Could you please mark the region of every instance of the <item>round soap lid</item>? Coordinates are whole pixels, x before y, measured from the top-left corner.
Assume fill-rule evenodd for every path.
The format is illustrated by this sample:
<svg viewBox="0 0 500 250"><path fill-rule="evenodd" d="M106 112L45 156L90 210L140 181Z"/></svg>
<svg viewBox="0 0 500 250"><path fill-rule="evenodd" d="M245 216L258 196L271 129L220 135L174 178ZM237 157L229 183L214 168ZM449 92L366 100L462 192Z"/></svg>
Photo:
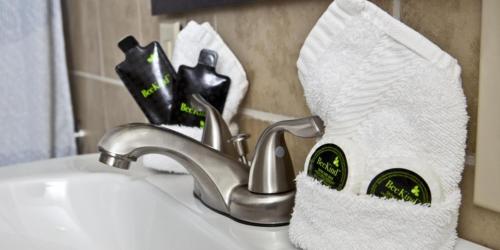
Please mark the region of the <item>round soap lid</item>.
<svg viewBox="0 0 500 250"><path fill-rule="evenodd" d="M376 173L372 172L372 174L367 176L362 186L362 191L364 191L368 194L383 198L404 200L416 204L428 204L428 205L441 201L441 191L440 184L432 171L417 163L410 163L407 161L393 161L386 164L385 169ZM384 166L384 161L380 161L374 165Z"/></svg>
<svg viewBox="0 0 500 250"><path fill-rule="evenodd" d="M348 175L348 164L346 156L344 152L340 147L335 144L331 143L326 143L317 148L311 156L309 161L308 168L308 175L316 179L325 185L333 189L342 190L346 184Z"/></svg>

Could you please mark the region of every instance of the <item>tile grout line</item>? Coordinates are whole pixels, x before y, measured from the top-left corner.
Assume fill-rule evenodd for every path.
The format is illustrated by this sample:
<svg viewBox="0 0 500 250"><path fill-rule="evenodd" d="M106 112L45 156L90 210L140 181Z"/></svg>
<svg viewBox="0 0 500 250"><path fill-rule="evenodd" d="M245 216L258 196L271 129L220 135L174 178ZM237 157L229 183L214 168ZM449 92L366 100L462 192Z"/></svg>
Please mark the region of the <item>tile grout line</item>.
<svg viewBox="0 0 500 250"><path fill-rule="evenodd" d="M142 8L140 2L141 1L136 1L137 8L138 12L138 21L139 33L139 37L140 41L144 41L143 38L144 40L142 29Z"/></svg>
<svg viewBox="0 0 500 250"><path fill-rule="evenodd" d="M400 20L401 10L401 3L400 1L402 0L393 0L393 2L392 15L395 19Z"/></svg>
<svg viewBox="0 0 500 250"><path fill-rule="evenodd" d="M214 28L218 33L218 27L217 18L217 14L214 13L213 16L214 14L213 18L214 24Z"/></svg>
<svg viewBox="0 0 500 250"><path fill-rule="evenodd" d="M97 26L98 40L99 60L99 74L102 76L104 76L104 56L102 32L101 21L101 11L99 6L99 2L97 2L97 21L98 25Z"/></svg>
<svg viewBox="0 0 500 250"><path fill-rule="evenodd" d="M71 73L72 74L76 76L83 77L93 80L96 80L104 83L121 86L124 87L123 83L119 80L107 77L96 75L94 74L81 71L72 70Z"/></svg>
<svg viewBox="0 0 500 250"><path fill-rule="evenodd" d="M476 160L475 158L475 154L470 154L465 156L465 165L469 167L474 167L475 165Z"/></svg>
<svg viewBox="0 0 500 250"><path fill-rule="evenodd" d="M297 117L290 116L273 113L258 110L247 108L243 108L240 113L251 118L262 121L270 123L273 123L284 120L288 120L297 119Z"/></svg>
<svg viewBox="0 0 500 250"><path fill-rule="evenodd" d="M104 129L106 130L110 129L108 127L108 122L109 114L107 105L109 104L105 101L106 97L107 88L103 86L101 86L101 93L100 91L101 97L101 101L103 105L103 121Z"/></svg>

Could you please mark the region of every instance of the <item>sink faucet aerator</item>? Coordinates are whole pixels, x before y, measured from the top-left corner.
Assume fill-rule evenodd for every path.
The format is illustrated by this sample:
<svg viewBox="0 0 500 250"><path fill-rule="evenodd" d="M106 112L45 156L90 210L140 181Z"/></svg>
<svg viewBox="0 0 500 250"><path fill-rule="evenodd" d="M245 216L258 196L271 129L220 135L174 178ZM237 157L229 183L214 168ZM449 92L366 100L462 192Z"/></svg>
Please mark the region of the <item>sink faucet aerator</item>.
<svg viewBox="0 0 500 250"><path fill-rule="evenodd" d="M130 160L119 156L114 156L108 153L101 150L101 155L100 153L99 160L100 162L113 167L128 170L130 166Z"/></svg>

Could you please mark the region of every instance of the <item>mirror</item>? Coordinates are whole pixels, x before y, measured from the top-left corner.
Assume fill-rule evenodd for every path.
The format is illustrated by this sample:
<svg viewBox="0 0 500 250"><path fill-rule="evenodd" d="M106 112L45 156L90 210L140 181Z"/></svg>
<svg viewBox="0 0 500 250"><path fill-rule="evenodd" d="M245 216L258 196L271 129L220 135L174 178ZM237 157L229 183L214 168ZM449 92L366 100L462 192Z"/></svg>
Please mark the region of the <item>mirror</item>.
<svg viewBox="0 0 500 250"><path fill-rule="evenodd" d="M183 1L175 0L151 0L152 12L153 15L178 13L193 10L213 7L233 4L254 2L256 0L181 0Z"/></svg>

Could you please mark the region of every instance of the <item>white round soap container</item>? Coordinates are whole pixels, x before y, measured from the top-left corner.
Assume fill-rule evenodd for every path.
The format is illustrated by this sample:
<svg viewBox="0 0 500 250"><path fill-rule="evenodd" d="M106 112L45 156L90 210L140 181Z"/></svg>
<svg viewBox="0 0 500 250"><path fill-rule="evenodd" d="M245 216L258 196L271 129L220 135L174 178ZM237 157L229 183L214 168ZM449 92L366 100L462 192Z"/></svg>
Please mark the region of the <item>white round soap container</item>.
<svg viewBox="0 0 500 250"><path fill-rule="evenodd" d="M304 167L304 171L308 171L311 159L318 148L324 145L333 144L339 147L343 152L346 158L347 162L347 175L348 175L346 183L344 187L341 191L345 191L357 194L360 192L360 186L363 179L366 166L365 161L366 161L363 147L348 137L335 137L326 135L313 146L306 159Z"/></svg>
<svg viewBox="0 0 500 250"><path fill-rule="evenodd" d="M429 168L427 164L417 157L382 157L384 158L369 159L366 163L368 167L365 175L361 183L361 194L367 194L368 188L373 179L383 172L392 169L405 169L415 173L425 181L431 193L431 205L442 202L442 190L440 180L433 170Z"/></svg>

